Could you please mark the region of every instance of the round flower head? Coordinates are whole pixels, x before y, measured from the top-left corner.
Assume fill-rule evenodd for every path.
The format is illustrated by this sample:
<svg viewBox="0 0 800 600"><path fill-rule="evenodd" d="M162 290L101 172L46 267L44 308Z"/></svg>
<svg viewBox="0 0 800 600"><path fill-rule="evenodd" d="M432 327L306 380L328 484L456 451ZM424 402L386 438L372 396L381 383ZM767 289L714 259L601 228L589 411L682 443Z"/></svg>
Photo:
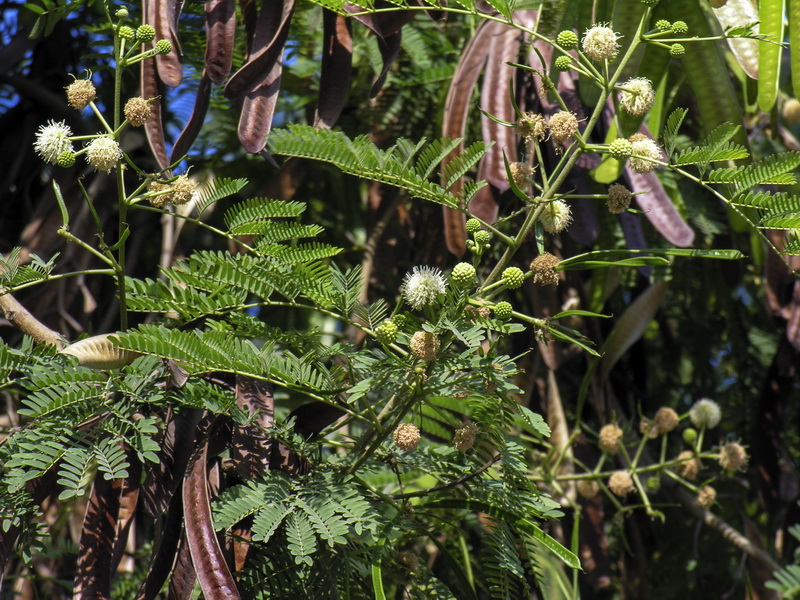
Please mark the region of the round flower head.
<svg viewBox="0 0 800 600"><path fill-rule="evenodd" d="M138 127L143 126L147 121L151 114L151 106L143 97L135 97L130 99L125 103L124 112L125 117L133 127Z"/></svg>
<svg viewBox="0 0 800 600"><path fill-rule="evenodd" d="M632 143L628 140L624 138L617 138L609 144L609 154L614 158L618 160L626 160L632 155Z"/></svg>
<svg viewBox="0 0 800 600"><path fill-rule="evenodd" d="M90 79L80 79L75 81L66 87L67 101L70 106L78 110L82 110L88 106L90 102L95 100L96 96L96 89Z"/></svg>
<svg viewBox="0 0 800 600"><path fill-rule="evenodd" d="M148 202L153 206L157 208L162 208L172 201L172 187L168 184L163 183L156 181L152 181L148 187L148 192L166 192L147 198Z"/></svg>
<svg viewBox="0 0 800 600"><path fill-rule="evenodd" d="M786 123L793 124L800 122L800 101L795 98L790 98L783 104L781 113L783 118Z"/></svg>
<svg viewBox="0 0 800 600"><path fill-rule="evenodd" d="M709 486L704 486L698 494L696 498L696 502L700 507L704 508L708 508L713 505L716 499L717 493L713 487Z"/></svg>
<svg viewBox="0 0 800 600"><path fill-rule="evenodd" d="M653 105L655 98L655 93L651 82L645 78L633 78L623 84L619 99L621 105L625 111L632 115L639 116L644 115Z"/></svg>
<svg viewBox="0 0 800 600"><path fill-rule="evenodd" d="M406 451L414 450L418 445L420 438L420 431L415 425L407 423L403 423L396 428L393 435L394 442L397 446Z"/></svg>
<svg viewBox="0 0 800 600"><path fill-rule="evenodd" d="M129 15L129 12L127 8L123 7L121 7L115 12L115 16L120 19L127 19Z"/></svg>
<svg viewBox="0 0 800 600"><path fill-rule="evenodd" d="M460 451L465 452L471 448L479 431L478 427L473 422L463 423L461 428L456 429L454 434L453 441L454 447Z"/></svg>
<svg viewBox="0 0 800 600"><path fill-rule="evenodd" d="M556 70L564 72L570 70L572 67L572 57L565 55L558 57L555 61L554 65Z"/></svg>
<svg viewBox="0 0 800 600"><path fill-rule="evenodd" d="M558 233L566 229L571 221L571 210L568 204L562 200L556 200L548 204L540 216L540 221L544 230L549 233Z"/></svg>
<svg viewBox="0 0 800 600"><path fill-rule="evenodd" d="M573 113L566 111L559 111L550 118L549 125L552 137L556 142L561 143L572 139L578 130L578 123L577 118Z"/></svg>
<svg viewBox="0 0 800 600"><path fill-rule="evenodd" d="M132 41L135 37L135 32L131 27L127 26L121 26L118 30L118 34L121 39L128 41Z"/></svg>
<svg viewBox="0 0 800 600"><path fill-rule="evenodd" d="M603 24L598 24L587 30L582 41L582 47L585 54L591 59L597 61L601 61L612 58L617 54L619 47L618 41L619 37L611 28Z"/></svg>
<svg viewBox="0 0 800 600"><path fill-rule="evenodd" d="M534 170L531 166L526 163L516 162L512 162L509 166L509 170L514 183L520 188L524 186L532 175Z"/></svg>
<svg viewBox="0 0 800 600"><path fill-rule="evenodd" d="M147 43L152 42L155 37L155 30L152 25L146 24L142 24L137 28L136 32L136 36L139 41L143 43Z"/></svg>
<svg viewBox="0 0 800 600"><path fill-rule="evenodd" d="M733 471L737 471L747 464L748 458L745 448L740 444L735 442L726 444L721 447L719 459L720 464L723 469Z"/></svg>
<svg viewBox="0 0 800 600"><path fill-rule="evenodd" d="M622 471L620 470L613 473L610 477L607 484L612 493L619 497L623 497L633 491L634 485L631 475L626 471Z"/></svg>
<svg viewBox="0 0 800 600"><path fill-rule="evenodd" d="M524 282L525 276L522 270L517 267L508 267L503 272L501 278L503 284L510 289L517 289L521 287Z"/></svg>
<svg viewBox="0 0 800 600"><path fill-rule="evenodd" d="M581 497L588 499L590 499L597 495L600 491L600 487L597 481L591 480L578 480L576 484L577 490Z"/></svg>
<svg viewBox="0 0 800 600"><path fill-rule="evenodd" d="M609 187L608 192L607 206L610 213L615 214L620 214L624 212L629 208L631 200L633 196L631 191L623 185L619 184L614 184Z"/></svg>
<svg viewBox="0 0 800 600"><path fill-rule="evenodd" d="M690 410L690 418L695 427L712 429L718 425L721 419L721 411L719 405L715 402L709 399L704 398L696 402Z"/></svg>
<svg viewBox="0 0 800 600"><path fill-rule="evenodd" d="M60 154L57 161L58 165L63 168L68 168L73 166L76 161L76 157L74 153L70 151L65 151Z"/></svg>
<svg viewBox="0 0 800 600"><path fill-rule="evenodd" d="M556 285L560 282L557 268L560 262L557 257L549 253L545 252L534 259L530 265L530 270L534 273L533 278L534 283L542 285Z"/></svg>
<svg viewBox="0 0 800 600"><path fill-rule="evenodd" d="M618 425L611 423L602 427L599 433L599 448L605 453L612 455L616 454L619 450L623 431Z"/></svg>
<svg viewBox="0 0 800 600"><path fill-rule="evenodd" d="M427 362L432 360L438 352L440 347L440 342L438 338L434 333L425 331L417 331L411 338L409 344L410 349L413 355L422 360Z"/></svg>
<svg viewBox="0 0 800 600"><path fill-rule="evenodd" d="M123 154L117 142L109 137L103 136L91 141L87 147L87 160L92 167L99 171L110 172L116 165L118 161L122 158Z"/></svg>
<svg viewBox="0 0 800 600"><path fill-rule="evenodd" d="M698 433L696 429L689 427L682 432L682 438L685 443L693 447L697 441L698 437Z"/></svg>
<svg viewBox="0 0 800 600"><path fill-rule="evenodd" d="M700 470L701 466L700 460L694 456L692 452L688 450L684 450L678 455L677 460L682 462L679 463L677 467L681 476L688 480L692 480L696 478Z"/></svg>
<svg viewBox="0 0 800 600"><path fill-rule="evenodd" d="M425 306L433 304L436 300L439 294L444 294L445 290L445 280L440 270L432 267L422 267L416 266L405 277L403 288L403 293L407 301L412 308L419 309Z"/></svg>
<svg viewBox="0 0 800 600"><path fill-rule="evenodd" d="M686 22L682 21L676 21L672 23L671 30L673 34L678 35L686 35L688 32L688 26Z"/></svg>
<svg viewBox="0 0 800 600"><path fill-rule="evenodd" d="M36 135L36 140L34 143L34 150L48 163L53 164L57 164L60 155L64 152L72 152L73 148L69 138L72 134L71 130L64 121L57 123L51 119L47 125L41 125Z"/></svg>
<svg viewBox="0 0 800 600"><path fill-rule="evenodd" d="M175 180L171 185L173 193L171 201L176 205L180 205L188 203L193 197L195 193L197 185L185 175L182 175Z"/></svg>
<svg viewBox="0 0 800 600"><path fill-rule="evenodd" d="M638 173L647 173L653 170L657 165L654 161L660 161L662 157L661 151L655 141L642 134L635 134L629 138L632 145L632 152L633 156L629 159L629 164L632 170Z"/></svg>
<svg viewBox="0 0 800 600"><path fill-rule="evenodd" d="M559 46L566 50L570 50L577 47L579 42L577 34L570 30L565 30L560 32L557 36L556 41Z"/></svg>
<svg viewBox="0 0 800 600"><path fill-rule="evenodd" d="M521 116L516 125L516 130L519 135L529 142L535 139L541 141L546 137L547 127L544 118L541 114L530 112L526 112Z"/></svg>
<svg viewBox="0 0 800 600"><path fill-rule="evenodd" d="M473 234L481 229L481 222L477 219L471 218L466 221L465 226L467 232Z"/></svg>
<svg viewBox="0 0 800 600"><path fill-rule="evenodd" d="M685 55L685 48L682 44L678 43L673 43L670 47L670 56L677 58L681 57L681 56Z"/></svg>
<svg viewBox="0 0 800 600"><path fill-rule="evenodd" d="M668 407L660 407L657 411L653 420L653 428L657 435L662 435L673 431L678 425L680 420L676 411Z"/></svg>
<svg viewBox="0 0 800 600"><path fill-rule="evenodd" d="M655 26L658 31L663 32L671 31L672 24L669 21L664 19L656 20Z"/></svg>
<svg viewBox="0 0 800 600"><path fill-rule="evenodd" d="M512 318L513 309L512 305L506 301L500 301L492 308L496 318L500 320L506 320Z"/></svg>
<svg viewBox="0 0 800 600"><path fill-rule="evenodd" d="M451 273L450 280L452 285L459 288L467 288L475 285L476 271L475 267L471 264L466 262L461 262L454 267Z"/></svg>
<svg viewBox="0 0 800 600"><path fill-rule="evenodd" d="M374 329L376 337L380 343L386 345L396 342L398 331L398 327L391 319L386 319Z"/></svg>
<svg viewBox="0 0 800 600"><path fill-rule="evenodd" d="M166 39L162 39L157 41L155 47L156 53L162 55L169 54L172 50L172 46L170 42Z"/></svg>

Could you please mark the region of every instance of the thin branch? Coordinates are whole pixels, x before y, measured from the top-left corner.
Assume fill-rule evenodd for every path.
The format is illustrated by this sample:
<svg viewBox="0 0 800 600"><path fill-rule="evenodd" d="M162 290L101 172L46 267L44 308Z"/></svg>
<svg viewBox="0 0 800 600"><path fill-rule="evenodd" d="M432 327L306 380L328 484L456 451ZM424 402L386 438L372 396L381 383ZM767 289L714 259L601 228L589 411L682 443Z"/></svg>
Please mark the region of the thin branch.
<svg viewBox="0 0 800 600"><path fill-rule="evenodd" d="M436 492L451 488L462 484L476 477L494 465L501 458L500 454L496 455L486 463L475 471L467 474L448 483L444 484L425 490L400 494L395 494L391 496L394 500L423 496Z"/></svg>
<svg viewBox="0 0 800 600"><path fill-rule="evenodd" d="M50 344L54 345L59 349L63 348L66 344L62 336L57 332L47 327L39 321L23 306L10 294L0 295L0 307L5 318L14 326L24 333L30 336L38 343Z"/></svg>

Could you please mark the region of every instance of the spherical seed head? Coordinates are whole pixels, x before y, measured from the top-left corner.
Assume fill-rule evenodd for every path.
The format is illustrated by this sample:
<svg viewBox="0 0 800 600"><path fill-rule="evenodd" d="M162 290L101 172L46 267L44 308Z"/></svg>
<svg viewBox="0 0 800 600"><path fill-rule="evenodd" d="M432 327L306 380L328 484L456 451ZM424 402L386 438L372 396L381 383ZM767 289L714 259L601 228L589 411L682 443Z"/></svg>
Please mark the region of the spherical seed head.
<svg viewBox="0 0 800 600"><path fill-rule="evenodd" d="M511 318L513 310L512 305L506 301L502 301L494 305L493 309L492 309L496 318L500 320L506 320Z"/></svg>
<svg viewBox="0 0 800 600"><path fill-rule="evenodd" d="M67 168L71 167L75 164L76 160L75 154L71 151L66 151L59 154L57 161L57 165L63 168Z"/></svg>
<svg viewBox="0 0 800 600"><path fill-rule="evenodd" d="M619 138L609 143L609 153L614 158L618 160L625 160L631 156L632 152L632 143L628 140L624 138Z"/></svg>
<svg viewBox="0 0 800 600"><path fill-rule="evenodd" d="M562 200L556 200L548 204L540 216L540 222L543 228L546 232L555 234L560 232L567 228L572 219L571 214L571 210L568 204Z"/></svg>
<svg viewBox="0 0 800 600"><path fill-rule="evenodd" d="M375 335L381 344L388 345L396 341L398 332L398 327L392 320L386 319L375 328Z"/></svg>
<svg viewBox="0 0 800 600"><path fill-rule="evenodd" d="M396 557L396 562L401 565L409 571L415 573L419 571L419 561L416 555L412 553L407 551L403 551L398 553Z"/></svg>
<svg viewBox="0 0 800 600"><path fill-rule="evenodd" d="M470 423L465 423L459 428L455 430L453 440L453 446L458 450L464 452L468 451L474 444L476 437L479 432L478 428L474 423L468 422Z"/></svg>
<svg viewBox="0 0 800 600"><path fill-rule="evenodd" d="M723 469L731 471L737 471L743 468L748 463L748 456L745 448L741 444L733 442L723 445L720 450L719 462Z"/></svg>
<svg viewBox="0 0 800 600"><path fill-rule="evenodd" d="M783 104L781 113L784 121L789 124L795 124L800 122L800 101L795 98L790 98Z"/></svg>
<svg viewBox="0 0 800 600"><path fill-rule="evenodd" d="M587 30L582 41L582 47L585 54L591 59L595 61L601 61L612 58L617 54L619 47L618 41L620 37L611 28L603 24L598 24Z"/></svg>
<svg viewBox="0 0 800 600"><path fill-rule="evenodd" d="M684 442L688 445L693 446L697 441L698 437L698 433L696 429L690 427L686 429L682 432L682 438Z"/></svg>
<svg viewBox="0 0 800 600"><path fill-rule="evenodd" d="M632 192L626 187L620 184L613 184L608 190L607 206L610 213L615 214L620 214L624 212L629 208L631 200L633 196Z"/></svg>
<svg viewBox="0 0 800 600"><path fill-rule="evenodd" d="M678 426L680 419L677 413L674 409L667 407L660 407L656 413L653 422L654 431L659 435L663 435L672 431Z"/></svg>
<svg viewBox="0 0 800 600"><path fill-rule="evenodd" d="M156 53L162 55L169 54L172 50L172 45L167 39L162 39L157 41L155 47Z"/></svg>
<svg viewBox="0 0 800 600"><path fill-rule="evenodd" d="M72 143L69 138L72 134L71 130L64 121L57 123L51 119L46 125L41 125L36 135L36 139L34 143L34 149L39 156L48 163L57 165L59 157L63 152L72 151Z"/></svg>
<svg viewBox="0 0 800 600"><path fill-rule="evenodd" d="M696 503L702 508L707 508L711 507L714 503L716 499L717 493L713 487L706 485L701 489L696 498Z"/></svg>
<svg viewBox="0 0 800 600"><path fill-rule="evenodd" d="M570 30L565 30L560 32L557 36L556 41L559 46L566 50L570 50L576 48L579 42L579 39L576 33Z"/></svg>
<svg viewBox="0 0 800 600"><path fill-rule="evenodd" d="M509 289L518 289L524 282L525 277L523 271L517 267L507 267L502 274L502 283Z"/></svg>
<svg viewBox="0 0 800 600"><path fill-rule="evenodd" d="M124 109L124 115L131 125L135 127L140 127L144 125L150 117L152 110L149 102L147 102L143 97L132 97L126 103Z"/></svg>
<svg viewBox="0 0 800 600"><path fill-rule="evenodd" d="M688 26L686 22L678 20L672 23L671 33L678 35L684 35L688 33Z"/></svg>
<svg viewBox="0 0 800 600"><path fill-rule="evenodd" d="M420 440L420 433L419 428L412 424L406 423L402 423L394 431L393 437L395 444L403 450L408 451L414 450L417 446Z"/></svg>
<svg viewBox="0 0 800 600"><path fill-rule="evenodd" d="M440 348L440 342L438 336L431 332L423 331L417 331L411 338L409 344L410 349L413 355L419 359L428 362L434 359Z"/></svg>
<svg viewBox="0 0 800 600"><path fill-rule="evenodd" d="M541 141L546 137L547 131L547 125L544 118L541 114L530 112L526 112L521 116L516 125L516 132L528 142L535 140Z"/></svg>
<svg viewBox="0 0 800 600"><path fill-rule="evenodd" d="M629 160L629 164L632 170L638 173L647 173L651 171L656 167L656 163L651 161L660 161L662 158L662 153L656 142L649 138L643 134L635 134L629 138L632 144L632 151L633 155Z"/></svg>
<svg viewBox="0 0 800 600"><path fill-rule="evenodd" d="M563 72L570 70L572 67L572 61L571 57L565 55L563 56L559 56L555 61L554 65L557 70Z"/></svg>
<svg viewBox="0 0 800 600"><path fill-rule="evenodd" d="M675 43L670 46L670 56L677 58L683 56L685 53L685 47L679 43Z"/></svg>
<svg viewBox="0 0 800 600"><path fill-rule="evenodd" d="M658 31L663 32L671 31L672 25L669 21L664 19L656 20L655 26Z"/></svg>
<svg viewBox="0 0 800 600"><path fill-rule="evenodd" d="M534 283L542 285L556 285L560 282L557 268L560 262L557 257L549 253L545 252L534 259L530 265L530 270L534 273L533 278Z"/></svg>
<svg viewBox="0 0 800 600"><path fill-rule="evenodd" d="M121 26L118 31L119 37L127 41L132 41L135 36L135 32L131 27L127 26Z"/></svg>
<svg viewBox="0 0 800 600"><path fill-rule="evenodd" d="M634 482L629 472L620 470L615 472L610 476L607 484L612 493L619 497L624 497L634 490Z"/></svg>
<svg viewBox="0 0 800 600"><path fill-rule="evenodd" d="M616 424L610 423L602 427L599 433L598 445L602 452L612 455L615 455L619 450L623 434L623 430Z"/></svg>
<svg viewBox="0 0 800 600"><path fill-rule="evenodd" d="M475 233L481 229L481 224L479 220L474 218L469 218L466 222L465 226L468 233Z"/></svg>
<svg viewBox="0 0 800 600"><path fill-rule="evenodd" d="M475 232L473 236L476 243L482 246L489 244L491 240L491 233L485 230L481 230L476 232Z"/></svg>
<svg viewBox="0 0 800 600"><path fill-rule="evenodd" d="M559 111L550 118L549 124L551 136L556 142L561 143L572 139L578 130L578 124L577 117L573 113L566 111Z"/></svg>
<svg viewBox="0 0 800 600"><path fill-rule="evenodd" d="M655 94L651 81L645 78L632 78L622 85L624 89L620 92L619 100L621 105L625 111L632 115L639 116L644 115L653 105L655 98Z"/></svg>
<svg viewBox="0 0 800 600"><path fill-rule="evenodd" d="M695 427L712 429L718 425L721 419L721 410L718 404L710 399L704 398L696 402L690 410L690 418Z"/></svg>
<svg viewBox="0 0 800 600"><path fill-rule="evenodd" d="M167 192L165 193L147 198L148 202L153 206L157 208L162 208L170 202L172 198L172 187L168 184L163 183L156 181L152 181L148 187L148 192Z"/></svg>
<svg viewBox="0 0 800 600"><path fill-rule="evenodd" d="M417 309L433 304L437 301L438 295L445 293L445 281L441 271L437 268L425 266L415 266L410 273L407 273L403 285L403 294L406 300L412 308Z"/></svg>
<svg viewBox="0 0 800 600"><path fill-rule="evenodd" d="M467 288L475 285L476 270L472 264L464 262L460 262L454 267L451 273L450 280L453 285L459 288Z"/></svg>
<svg viewBox="0 0 800 600"><path fill-rule="evenodd" d="M95 85L88 79L77 79L66 87L67 100L69 105L77 110L82 110L88 106L90 102L94 101L97 95Z"/></svg>
<svg viewBox="0 0 800 600"><path fill-rule="evenodd" d="M700 460L694 456L694 455L691 451L685 450L680 453L677 458L680 462L678 466L678 470L681 476L688 480L692 480L696 478L700 470L701 466Z"/></svg>
<svg viewBox="0 0 800 600"><path fill-rule="evenodd" d="M192 200L196 191L197 184L185 175L182 175L175 180L171 185L173 193L171 201L175 205L182 205L187 203Z"/></svg>
<svg viewBox="0 0 800 600"><path fill-rule="evenodd" d="M152 42L155 37L155 30L152 25L146 24L142 24L137 28L136 32L136 36L139 41L143 43L147 43Z"/></svg>
<svg viewBox="0 0 800 600"><path fill-rule="evenodd" d="M509 170L512 178L517 187L521 187L527 184L528 179L533 175L534 169L526 163L516 162L512 162L509 166Z"/></svg>
<svg viewBox="0 0 800 600"><path fill-rule="evenodd" d="M118 143L114 140L107 136L103 136L94 139L88 144L86 154L88 163L94 168L99 171L110 172L116 165L123 155Z"/></svg>
<svg viewBox="0 0 800 600"><path fill-rule="evenodd" d="M596 496L600 491L600 486L598 482L593 480L578 480L576 484L576 488L581 497L586 499L590 499Z"/></svg>
<svg viewBox="0 0 800 600"><path fill-rule="evenodd" d="M650 492L656 492L660 489L661 481L659 476L652 476L645 481L645 485L646 489Z"/></svg>

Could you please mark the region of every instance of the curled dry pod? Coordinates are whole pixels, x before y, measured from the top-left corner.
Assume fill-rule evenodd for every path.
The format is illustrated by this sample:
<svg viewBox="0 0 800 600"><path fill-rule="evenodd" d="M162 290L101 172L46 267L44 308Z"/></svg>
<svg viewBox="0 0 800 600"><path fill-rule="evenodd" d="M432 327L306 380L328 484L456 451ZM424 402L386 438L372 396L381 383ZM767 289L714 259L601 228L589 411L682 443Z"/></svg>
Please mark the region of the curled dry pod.
<svg viewBox="0 0 800 600"><path fill-rule="evenodd" d="M139 354L119 348L114 345L110 338L112 334L104 334L85 339L70 345L61 350L60 353L75 356L78 360L80 365L95 369L105 370L118 369L131 363Z"/></svg>
<svg viewBox="0 0 800 600"><path fill-rule="evenodd" d="M236 0L209 0L205 6L206 36L205 69L210 80L218 85L224 82L231 70L236 23Z"/></svg>

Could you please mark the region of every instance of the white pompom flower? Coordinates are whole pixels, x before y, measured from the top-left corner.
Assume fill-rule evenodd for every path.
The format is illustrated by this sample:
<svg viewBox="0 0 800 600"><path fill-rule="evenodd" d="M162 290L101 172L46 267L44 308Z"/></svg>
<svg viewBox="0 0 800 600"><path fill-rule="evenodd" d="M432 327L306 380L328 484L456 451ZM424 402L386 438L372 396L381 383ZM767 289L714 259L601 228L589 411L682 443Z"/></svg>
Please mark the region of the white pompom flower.
<svg viewBox="0 0 800 600"><path fill-rule="evenodd" d="M65 152L72 152L73 148L71 140L69 139L72 134L71 130L64 121L57 123L51 119L46 125L41 125L36 135L36 139L34 146L36 153L40 155L42 159L51 164L57 164L59 156Z"/></svg>
<svg viewBox="0 0 800 600"><path fill-rule="evenodd" d="M620 36L609 27L602 23L593 26L587 30L582 41L582 47L585 54L591 59L598 62L613 58L618 53L619 47L618 41Z"/></svg>
<svg viewBox="0 0 800 600"><path fill-rule="evenodd" d="M417 266L412 269L412 272L406 274L403 287L403 294L406 300L412 308L419 309L425 306L433 304L436 300L439 294L444 294L446 285L444 277L441 271L437 268L425 266Z"/></svg>
<svg viewBox="0 0 800 600"><path fill-rule="evenodd" d="M103 136L94 139L87 147L86 152L88 163L98 171L110 172L116 165L123 155L118 143L114 140L107 136Z"/></svg>
<svg viewBox="0 0 800 600"><path fill-rule="evenodd" d="M712 400L704 398L697 401L690 410L690 418L695 427L702 428L712 429L718 425L721 419L721 410L718 404Z"/></svg>
<svg viewBox="0 0 800 600"><path fill-rule="evenodd" d="M651 81L645 78L632 78L622 85L619 97L620 104L625 111L631 115L640 116L644 115L653 106L655 98L655 94Z"/></svg>
<svg viewBox="0 0 800 600"><path fill-rule="evenodd" d="M567 228L572 219L570 206L564 200L556 200L548 204L540 216L540 222L543 228L546 232L555 234L560 232Z"/></svg>

